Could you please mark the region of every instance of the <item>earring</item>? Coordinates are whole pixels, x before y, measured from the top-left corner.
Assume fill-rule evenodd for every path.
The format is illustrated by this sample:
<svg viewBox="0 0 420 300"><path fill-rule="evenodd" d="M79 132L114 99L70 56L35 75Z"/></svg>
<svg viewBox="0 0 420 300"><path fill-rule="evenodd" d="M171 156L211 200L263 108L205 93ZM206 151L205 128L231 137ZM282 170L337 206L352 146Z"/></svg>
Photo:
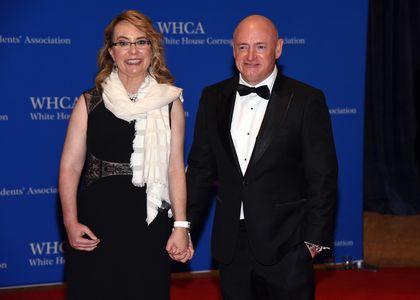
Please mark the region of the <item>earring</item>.
<svg viewBox="0 0 420 300"><path fill-rule="evenodd" d="M149 76L150 74L153 78L154 74L154 70L152 65L150 65L148 69Z"/></svg>
<svg viewBox="0 0 420 300"><path fill-rule="evenodd" d="M116 63L114 62L116 61L114 61L112 69L112 72L117 73L118 71L118 67Z"/></svg>

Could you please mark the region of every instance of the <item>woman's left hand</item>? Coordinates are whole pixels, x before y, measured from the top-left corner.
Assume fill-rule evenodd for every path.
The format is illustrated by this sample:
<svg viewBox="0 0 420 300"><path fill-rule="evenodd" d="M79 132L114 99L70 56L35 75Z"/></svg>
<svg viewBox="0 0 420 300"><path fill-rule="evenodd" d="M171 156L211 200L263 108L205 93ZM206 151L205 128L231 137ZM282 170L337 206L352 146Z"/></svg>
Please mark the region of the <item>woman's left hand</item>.
<svg viewBox="0 0 420 300"><path fill-rule="evenodd" d="M194 251L190 237L187 229L180 227L175 227L173 231L167 242L166 249L170 257L174 260L185 263L193 257Z"/></svg>

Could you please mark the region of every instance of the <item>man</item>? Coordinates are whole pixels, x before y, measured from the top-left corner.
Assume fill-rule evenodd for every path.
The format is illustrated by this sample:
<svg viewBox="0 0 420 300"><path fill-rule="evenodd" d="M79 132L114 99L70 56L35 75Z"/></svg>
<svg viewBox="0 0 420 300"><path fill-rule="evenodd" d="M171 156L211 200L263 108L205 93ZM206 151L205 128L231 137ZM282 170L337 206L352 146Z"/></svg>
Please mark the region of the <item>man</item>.
<svg viewBox="0 0 420 300"><path fill-rule="evenodd" d="M314 299L314 279L312 259L322 248L332 246L337 185L337 164L330 119L323 93L319 90L279 74L275 62L281 56L283 42L278 36L276 28L271 21L262 16L254 15L243 19L235 30L233 37L233 52L239 75L204 89L197 114L194 140L189 157L187 175L188 217L192 225L192 234L204 216L215 188L217 189L215 213L212 236L212 254L219 264L222 294L224 299Z"/></svg>

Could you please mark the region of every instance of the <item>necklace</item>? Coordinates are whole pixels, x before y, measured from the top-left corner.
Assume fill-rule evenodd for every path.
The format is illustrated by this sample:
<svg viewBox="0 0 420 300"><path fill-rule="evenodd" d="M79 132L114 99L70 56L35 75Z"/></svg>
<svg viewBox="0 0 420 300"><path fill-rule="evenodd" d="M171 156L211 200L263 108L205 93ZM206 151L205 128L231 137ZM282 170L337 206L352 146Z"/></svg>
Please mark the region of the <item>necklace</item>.
<svg viewBox="0 0 420 300"><path fill-rule="evenodd" d="M146 94L149 89L148 88L151 82L152 77L149 75L147 76L146 76L144 80L141 84L137 92L138 93L133 93L127 92L127 95L130 100L134 102L137 102L137 100L142 99Z"/></svg>
<svg viewBox="0 0 420 300"><path fill-rule="evenodd" d="M135 102L136 101L138 97L138 93L132 93L134 94L127 92L127 95L130 100Z"/></svg>

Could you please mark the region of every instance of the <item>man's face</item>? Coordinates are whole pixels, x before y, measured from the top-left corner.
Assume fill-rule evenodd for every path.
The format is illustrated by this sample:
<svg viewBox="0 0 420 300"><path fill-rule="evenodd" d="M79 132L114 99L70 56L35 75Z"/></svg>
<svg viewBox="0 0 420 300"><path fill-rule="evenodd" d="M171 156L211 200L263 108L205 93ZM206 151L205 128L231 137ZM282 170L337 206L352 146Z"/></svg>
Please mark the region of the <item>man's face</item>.
<svg viewBox="0 0 420 300"><path fill-rule="evenodd" d="M235 63L244 80L251 85L256 85L268 77L273 71L276 59L280 57L282 49L283 41L278 39L276 31L273 25L267 20L261 17L249 17L241 22L236 29L234 35L233 42Z"/></svg>

